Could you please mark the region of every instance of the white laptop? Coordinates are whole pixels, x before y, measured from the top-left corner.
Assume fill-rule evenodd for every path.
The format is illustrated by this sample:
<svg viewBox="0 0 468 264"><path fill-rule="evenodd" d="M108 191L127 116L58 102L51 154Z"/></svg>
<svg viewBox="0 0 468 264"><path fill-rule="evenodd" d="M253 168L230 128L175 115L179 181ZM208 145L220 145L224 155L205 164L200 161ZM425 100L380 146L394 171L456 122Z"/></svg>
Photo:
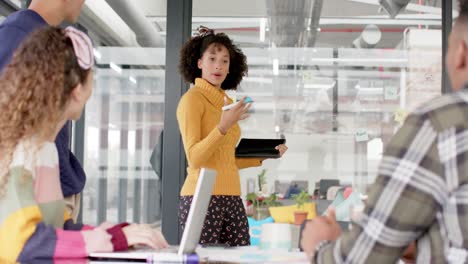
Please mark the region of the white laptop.
<svg viewBox="0 0 468 264"><path fill-rule="evenodd" d="M207 210L210 202L212 192L216 177L216 171L214 170L202 168L198 179L195 192L182 237L180 245L178 249L172 247L168 249L155 250L146 248L142 249L131 250L123 252L93 253L90 254L90 258L97 259L111 259L134 260L139 260L180 261L190 261L186 258L194 254L199 242L200 237Z"/></svg>

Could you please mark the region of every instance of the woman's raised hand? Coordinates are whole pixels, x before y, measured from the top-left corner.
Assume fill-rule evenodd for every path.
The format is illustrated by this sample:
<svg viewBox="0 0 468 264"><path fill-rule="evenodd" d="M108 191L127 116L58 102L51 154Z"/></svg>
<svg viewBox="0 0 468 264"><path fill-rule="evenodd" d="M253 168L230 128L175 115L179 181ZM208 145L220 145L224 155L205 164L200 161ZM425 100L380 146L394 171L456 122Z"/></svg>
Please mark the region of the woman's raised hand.
<svg viewBox="0 0 468 264"><path fill-rule="evenodd" d="M243 97L242 99L235 104L235 106L227 110L223 111L220 122L219 121L218 128L222 134L226 134L229 129L240 120L243 120L249 117L249 113L248 115L247 112L251 106L251 103L245 103L245 99L248 97ZM229 105L229 103L226 97L224 99L224 106Z"/></svg>

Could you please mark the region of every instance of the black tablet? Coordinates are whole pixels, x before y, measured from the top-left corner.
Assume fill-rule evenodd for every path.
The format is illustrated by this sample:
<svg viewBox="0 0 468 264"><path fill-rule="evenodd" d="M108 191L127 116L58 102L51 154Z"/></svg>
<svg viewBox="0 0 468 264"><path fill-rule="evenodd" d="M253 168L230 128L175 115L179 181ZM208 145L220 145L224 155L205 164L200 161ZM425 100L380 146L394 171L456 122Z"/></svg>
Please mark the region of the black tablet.
<svg viewBox="0 0 468 264"><path fill-rule="evenodd" d="M286 142L286 139L254 139L242 138L236 148L235 155L236 157L255 158L280 158L279 151L275 149L275 147Z"/></svg>

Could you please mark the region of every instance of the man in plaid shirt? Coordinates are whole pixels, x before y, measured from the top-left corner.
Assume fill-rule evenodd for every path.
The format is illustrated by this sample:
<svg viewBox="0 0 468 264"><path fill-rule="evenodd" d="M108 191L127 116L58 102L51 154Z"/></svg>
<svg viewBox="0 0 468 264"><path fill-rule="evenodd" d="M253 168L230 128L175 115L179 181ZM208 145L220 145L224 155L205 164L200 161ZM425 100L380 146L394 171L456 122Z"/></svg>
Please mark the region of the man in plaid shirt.
<svg viewBox="0 0 468 264"><path fill-rule="evenodd" d="M312 258L312 263L396 263L409 245L416 240L416 263L468 263L468 33L468 0L460 0L460 14L450 36L446 65L454 92L440 97L426 104L410 115L386 148L379 170L378 177L369 190L367 203L362 217L354 224L352 229L342 234L332 212L329 216L317 218L307 224L302 234L301 246Z"/></svg>

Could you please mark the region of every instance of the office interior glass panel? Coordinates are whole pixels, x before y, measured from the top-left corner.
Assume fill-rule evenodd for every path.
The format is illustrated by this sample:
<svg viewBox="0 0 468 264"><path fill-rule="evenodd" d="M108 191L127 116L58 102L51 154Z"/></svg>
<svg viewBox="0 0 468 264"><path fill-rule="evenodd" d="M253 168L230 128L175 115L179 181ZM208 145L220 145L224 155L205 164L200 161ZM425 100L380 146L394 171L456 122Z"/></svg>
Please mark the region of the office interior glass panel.
<svg viewBox="0 0 468 264"><path fill-rule="evenodd" d="M232 96L240 98L246 94L255 100L250 118L241 122L242 137L257 138L276 138L285 136L289 149L283 158L263 161L263 166L241 170L242 195L259 190L257 176L263 169L267 169L265 195L276 193L283 197L294 183L320 198L326 198L326 193L320 191L321 180L338 180L341 186L351 186L362 194L366 194L366 189L375 179L384 148L409 112L419 105L441 93L442 54L441 1L412 1L393 18L389 14L377 1L341 0L314 1L296 0L249 1L245 0L227 2L222 5L208 5L206 0L193 0L193 30L202 25L212 28L217 32L225 32L239 45L247 56L249 67L249 73Z"/></svg>
<svg viewBox="0 0 468 264"><path fill-rule="evenodd" d="M265 161L262 167L241 170L242 196L258 189L257 176L263 169L267 169L265 195L275 192L282 196L294 182L312 194L321 189L320 180L339 180L341 185L350 185L363 194L375 178L383 150L408 113L422 103L440 94L442 65L441 0L381 0L390 4L383 9L376 0L303 0L233 1L193 0L192 34L200 24L226 33L240 46L248 57L249 73L233 96L249 95L255 100L251 117L241 123L243 137L274 138L285 136L289 150L282 159ZM161 217L160 197L161 177L158 173L158 156L150 163L151 154L157 149L164 124L165 49L167 0L108 1L86 0L79 22L88 30L96 45L95 87L86 109L84 148L84 166L88 179L83 196L83 223L96 224L105 220L114 222L123 221L157 223ZM19 8L22 1L14 0L1 1ZM395 2L409 2L401 11L395 8ZM457 1L453 0L453 17L457 17Z"/></svg>
<svg viewBox="0 0 468 264"><path fill-rule="evenodd" d="M126 221L159 224L161 217L161 189L159 139L164 126L165 48L165 26L148 20L141 6L135 1L113 1L115 6L110 6L104 1L86 1L82 16L86 19L97 15L99 20L90 29L90 35L104 36L103 41L111 42L111 45L97 45L95 52L97 64L94 74L94 92L86 106L84 156L84 167L87 177L87 181L83 196L83 222L94 224L105 221L118 222ZM158 11L161 16L165 17L166 10L164 5L160 5Z"/></svg>

